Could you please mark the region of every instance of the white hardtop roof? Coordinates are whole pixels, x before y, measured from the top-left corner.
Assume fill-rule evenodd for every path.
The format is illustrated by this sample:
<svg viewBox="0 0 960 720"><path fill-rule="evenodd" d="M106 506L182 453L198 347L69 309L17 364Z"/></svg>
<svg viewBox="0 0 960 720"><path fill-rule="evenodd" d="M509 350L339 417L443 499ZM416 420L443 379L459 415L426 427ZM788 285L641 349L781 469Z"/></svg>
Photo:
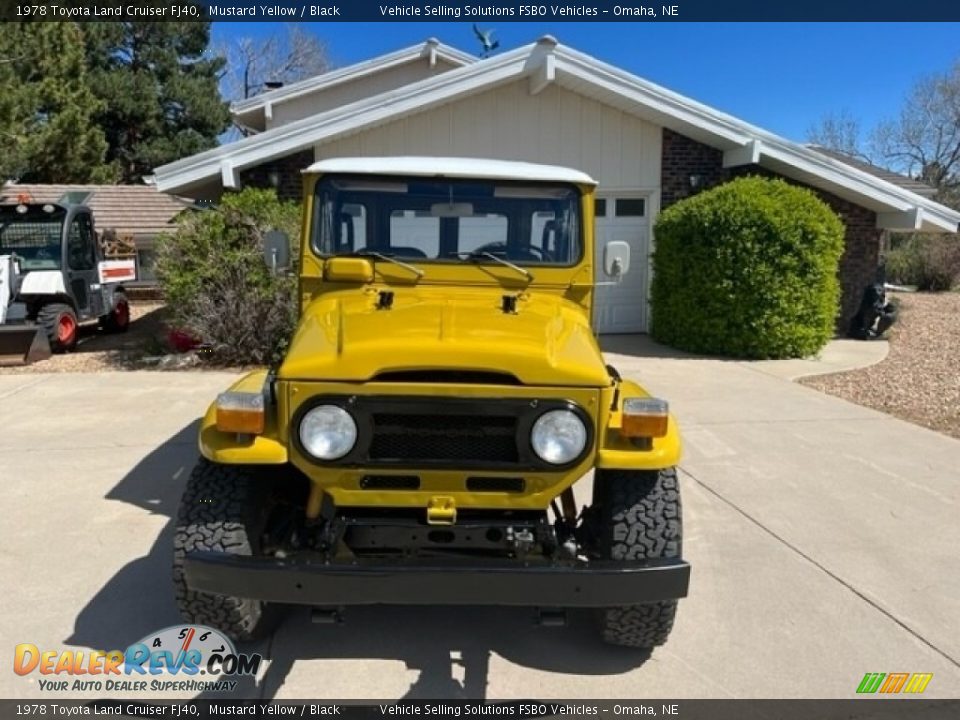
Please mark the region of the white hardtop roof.
<svg viewBox="0 0 960 720"><path fill-rule="evenodd" d="M303 173L342 173L466 178L573 183L577 184L596 185L596 181L584 172L559 166L510 161L471 158L398 156L394 157L360 157L327 159L316 163L307 168Z"/></svg>

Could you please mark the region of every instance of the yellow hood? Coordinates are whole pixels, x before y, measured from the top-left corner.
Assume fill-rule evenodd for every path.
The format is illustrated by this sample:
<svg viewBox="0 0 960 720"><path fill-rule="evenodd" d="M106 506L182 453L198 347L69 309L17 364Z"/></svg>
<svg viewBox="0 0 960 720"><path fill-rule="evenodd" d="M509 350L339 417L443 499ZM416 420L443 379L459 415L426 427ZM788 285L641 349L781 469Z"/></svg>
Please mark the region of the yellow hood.
<svg viewBox="0 0 960 720"><path fill-rule="evenodd" d="M610 383L603 359L582 310L557 295L533 292L519 296L515 313L503 312L501 295L483 291L436 287L428 288L395 288L392 308L377 309L378 292L371 288L326 294L307 305L278 376L283 379L309 379L339 381L370 381L377 373L422 370L509 372L528 385L604 386Z"/></svg>

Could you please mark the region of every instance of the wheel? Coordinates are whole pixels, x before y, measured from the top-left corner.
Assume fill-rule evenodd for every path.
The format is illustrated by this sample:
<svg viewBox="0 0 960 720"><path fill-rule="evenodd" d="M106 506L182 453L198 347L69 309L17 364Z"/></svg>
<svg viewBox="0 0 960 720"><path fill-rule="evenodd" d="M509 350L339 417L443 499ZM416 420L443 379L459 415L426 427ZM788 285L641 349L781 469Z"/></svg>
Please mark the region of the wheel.
<svg viewBox="0 0 960 720"><path fill-rule="evenodd" d="M217 628L238 642L250 640L265 634L274 619L276 609L258 600L210 594L191 590L186 586L183 564L186 551L203 550L250 556L257 553L260 545L260 535L267 509L264 502L268 494L268 485L243 467L213 464L202 457L192 472L181 500L174 539L173 580L178 608L185 621Z"/></svg>
<svg viewBox="0 0 960 720"><path fill-rule="evenodd" d="M616 561L631 561L655 558L680 558L682 549L682 524L679 486L675 467L658 471L595 471L593 504L597 508L598 548L601 558ZM627 606L604 608L598 612L603 639L610 644L649 649L665 643L673 626L678 602L673 600Z"/></svg>
<svg viewBox="0 0 960 720"><path fill-rule="evenodd" d="M53 353L62 353L71 351L76 347L78 338L78 322L76 314L70 306L64 303L50 303L41 307L36 320L45 330Z"/></svg>
<svg viewBox="0 0 960 720"><path fill-rule="evenodd" d="M130 321L130 311L128 299L124 293L119 292L114 295L114 306L110 313L100 318L100 325L105 331L115 333L121 333L125 332L129 329Z"/></svg>

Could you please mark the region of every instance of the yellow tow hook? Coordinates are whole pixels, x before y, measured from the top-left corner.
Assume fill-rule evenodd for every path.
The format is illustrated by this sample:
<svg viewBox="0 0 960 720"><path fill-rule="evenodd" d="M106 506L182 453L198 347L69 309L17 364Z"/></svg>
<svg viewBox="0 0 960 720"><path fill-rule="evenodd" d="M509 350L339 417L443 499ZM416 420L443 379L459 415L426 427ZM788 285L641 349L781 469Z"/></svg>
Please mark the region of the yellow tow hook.
<svg viewBox="0 0 960 720"><path fill-rule="evenodd" d="M430 498L427 508L427 521L429 525L453 525L456 521L456 509L454 497L444 496L435 496Z"/></svg>

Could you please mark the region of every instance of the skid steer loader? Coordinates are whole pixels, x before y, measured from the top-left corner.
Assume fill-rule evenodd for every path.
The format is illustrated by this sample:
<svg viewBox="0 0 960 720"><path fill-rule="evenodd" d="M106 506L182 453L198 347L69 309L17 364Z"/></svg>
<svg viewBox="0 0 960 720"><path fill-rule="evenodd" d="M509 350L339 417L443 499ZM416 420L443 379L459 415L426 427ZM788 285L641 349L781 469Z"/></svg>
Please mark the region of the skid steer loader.
<svg viewBox="0 0 960 720"><path fill-rule="evenodd" d="M51 203L32 203L28 197L20 197L17 203L0 205L0 364L28 364L49 358L52 353L72 351L77 345L79 324L96 321L107 331L122 332L129 328L129 306L122 283L136 278L133 260L108 261L102 257L96 238L91 210L86 206Z"/></svg>

